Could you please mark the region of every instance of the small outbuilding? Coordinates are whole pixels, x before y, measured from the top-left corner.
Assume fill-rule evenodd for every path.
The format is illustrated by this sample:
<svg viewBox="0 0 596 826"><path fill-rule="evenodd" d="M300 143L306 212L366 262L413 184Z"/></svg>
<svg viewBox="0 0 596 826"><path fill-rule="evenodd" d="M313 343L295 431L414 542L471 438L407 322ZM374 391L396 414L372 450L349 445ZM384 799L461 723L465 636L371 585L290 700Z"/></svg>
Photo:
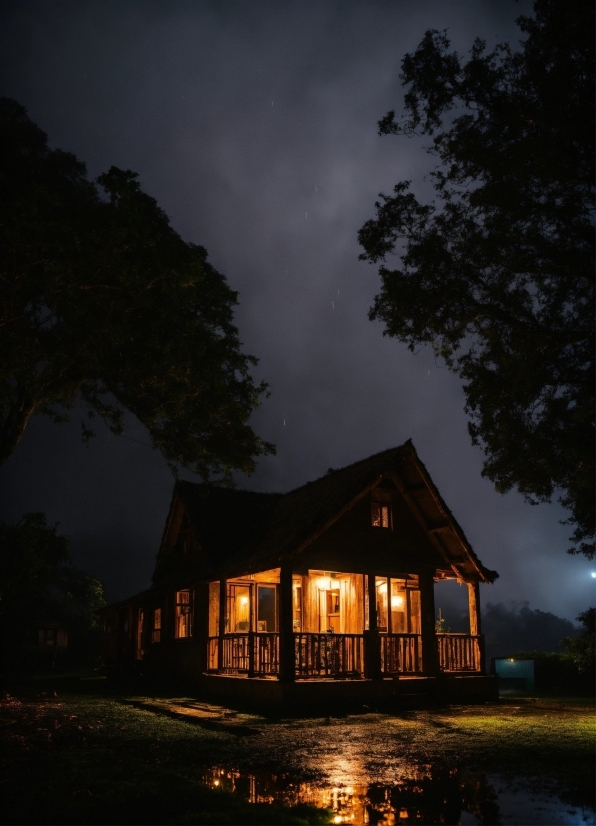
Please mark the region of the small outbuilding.
<svg viewBox="0 0 596 826"><path fill-rule="evenodd" d="M177 481L150 589L105 610L103 620L103 649L106 666L120 670L142 667L145 673L193 678L202 697L237 705L264 704L271 708L300 708L382 702L405 695L430 694L458 702L491 700L497 697L496 678L485 675L484 644L480 626L479 583L491 583L499 574L484 567L439 493L410 441L338 470L285 494L256 492ZM433 583L448 579L468 585L470 633L436 633Z"/></svg>

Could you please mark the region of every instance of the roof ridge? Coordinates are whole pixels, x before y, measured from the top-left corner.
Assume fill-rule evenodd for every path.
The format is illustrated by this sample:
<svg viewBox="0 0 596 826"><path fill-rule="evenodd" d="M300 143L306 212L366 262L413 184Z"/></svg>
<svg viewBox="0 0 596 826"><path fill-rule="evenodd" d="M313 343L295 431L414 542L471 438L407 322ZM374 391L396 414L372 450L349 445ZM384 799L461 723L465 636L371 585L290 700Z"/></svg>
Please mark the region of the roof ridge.
<svg viewBox="0 0 596 826"><path fill-rule="evenodd" d="M372 460L385 454L389 454L395 451L400 451L404 448L412 446L412 440L408 439L404 443L369 456L357 461L336 469L330 469L324 474L299 486L288 491L285 495L291 494L315 484L336 474L348 469L352 469L359 465Z"/></svg>

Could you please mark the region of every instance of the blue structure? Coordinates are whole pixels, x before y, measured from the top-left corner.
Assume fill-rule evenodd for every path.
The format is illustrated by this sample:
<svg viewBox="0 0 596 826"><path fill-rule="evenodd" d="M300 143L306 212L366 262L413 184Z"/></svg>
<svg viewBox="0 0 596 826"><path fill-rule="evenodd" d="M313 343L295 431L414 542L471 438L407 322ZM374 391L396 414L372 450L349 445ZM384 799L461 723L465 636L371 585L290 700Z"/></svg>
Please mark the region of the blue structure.
<svg viewBox="0 0 596 826"><path fill-rule="evenodd" d="M499 685L503 688L518 688L526 692L533 692L535 688L534 660L525 660L509 658L493 658L491 671L499 677Z"/></svg>

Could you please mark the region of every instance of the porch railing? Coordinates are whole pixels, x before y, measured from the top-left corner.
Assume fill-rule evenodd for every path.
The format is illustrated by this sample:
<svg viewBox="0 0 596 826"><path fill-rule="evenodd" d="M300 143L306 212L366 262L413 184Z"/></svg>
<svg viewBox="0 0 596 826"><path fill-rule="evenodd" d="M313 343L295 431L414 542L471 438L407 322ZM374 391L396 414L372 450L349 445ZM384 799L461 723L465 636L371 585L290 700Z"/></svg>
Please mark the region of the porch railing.
<svg viewBox="0 0 596 826"><path fill-rule="evenodd" d="M261 676L276 675L279 673L279 633L254 633L253 667L255 675Z"/></svg>
<svg viewBox="0 0 596 826"><path fill-rule="evenodd" d="M439 657L439 667L442 672L481 672L481 637L464 634L436 634Z"/></svg>
<svg viewBox="0 0 596 826"><path fill-rule="evenodd" d="M218 666L219 637L209 637L208 644L207 667L209 671L216 671L218 668Z"/></svg>
<svg viewBox="0 0 596 826"><path fill-rule="evenodd" d="M295 636L295 655L296 677L323 677L360 676L363 672L363 636L358 634L298 633Z"/></svg>
<svg viewBox="0 0 596 826"><path fill-rule="evenodd" d="M364 669L364 645L363 634L295 633L294 637L295 643L295 665L296 677L301 678L362 676ZM226 673L243 673L253 676L273 676L279 674L279 634L275 633L249 633L226 634L223 639L222 671ZM477 673L481 671L481 653L482 637L463 634L436 634L440 672L456 673ZM420 635L406 634L381 634L381 668L384 675L423 673L422 652L422 643ZM208 669L212 671L218 670L219 637L210 637L208 644Z"/></svg>
<svg viewBox="0 0 596 826"><path fill-rule="evenodd" d="M249 650L249 633L234 633L224 635L222 642L223 646L222 669L224 672L237 673L248 672L250 663Z"/></svg>
<svg viewBox="0 0 596 826"><path fill-rule="evenodd" d="M224 635L223 643L222 671L229 673L246 673L252 676L262 676L275 675L279 673L279 635L275 633L236 633ZM208 670L218 670L219 637L210 637L209 641L208 654Z"/></svg>
<svg viewBox="0 0 596 826"><path fill-rule="evenodd" d="M420 635L410 634L380 634L381 646L381 663L382 673L389 675L398 674L418 674L423 672L422 651L422 644Z"/></svg>

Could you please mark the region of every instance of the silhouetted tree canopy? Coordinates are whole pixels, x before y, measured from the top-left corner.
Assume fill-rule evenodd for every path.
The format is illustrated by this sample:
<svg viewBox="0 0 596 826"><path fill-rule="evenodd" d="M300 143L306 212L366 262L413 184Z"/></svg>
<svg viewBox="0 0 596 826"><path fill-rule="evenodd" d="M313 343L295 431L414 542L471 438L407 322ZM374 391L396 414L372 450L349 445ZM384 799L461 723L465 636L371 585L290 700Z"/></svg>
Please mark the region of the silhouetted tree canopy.
<svg viewBox="0 0 596 826"><path fill-rule="evenodd" d="M0 463L12 454L32 414L46 414L56 422L65 421L77 397L86 402L89 418L99 415L116 435L122 432L124 410L132 412L148 428L153 446L159 448L170 464L189 467L207 479L214 474L229 479L232 469L253 470L254 457L274 449L257 437L247 423L267 385L254 383L248 370L257 360L243 353L232 315L238 295L207 261L206 249L181 240L154 199L143 193L134 173L113 167L97 179L105 194L86 178L86 166L70 153L48 148L46 135L29 119L23 106L3 97L0 108ZM82 425L85 439L93 435L89 419Z"/></svg>
<svg viewBox="0 0 596 826"><path fill-rule="evenodd" d="M358 232L364 260L385 262L390 253L399 256L399 267L380 266L382 287L369 316L385 323L385 333L407 344L412 351L427 343L463 381L471 439L485 449L484 473L502 493L515 487L531 502L547 501L557 491L574 527L572 551L594 556L594 406L594 4L536 0L534 17L517 18L525 39L517 53L504 43L488 54L484 42L476 39L467 61L451 50L445 32L428 31L415 52L403 58L401 80L406 89L403 118L390 111L379 123L380 134L434 136L429 152L438 162L431 175L436 195L434 203L422 204L410 190L410 181L399 182L390 196L380 195L375 217Z"/></svg>
<svg viewBox="0 0 596 826"><path fill-rule="evenodd" d="M72 566L68 540L57 533L57 526L48 526L44 513L29 513L12 525L0 523L0 624L1 662L3 666L21 663L38 644L38 629L48 622L60 624L68 628L71 648L78 638L89 641L89 632L99 632L98 612L105 604L102 584L91 576Z"/></svg>
<svg viewBox="0 0 596 826"><path fill-rule="evenodd" d="M594 685L594 678L596 654L596 608L592 607L577 615L577 620L584 626L583 631L580 636L568 637L562 640L563 645L577 666L580 671L591 675L592 679L592 685Z"/></svg>

